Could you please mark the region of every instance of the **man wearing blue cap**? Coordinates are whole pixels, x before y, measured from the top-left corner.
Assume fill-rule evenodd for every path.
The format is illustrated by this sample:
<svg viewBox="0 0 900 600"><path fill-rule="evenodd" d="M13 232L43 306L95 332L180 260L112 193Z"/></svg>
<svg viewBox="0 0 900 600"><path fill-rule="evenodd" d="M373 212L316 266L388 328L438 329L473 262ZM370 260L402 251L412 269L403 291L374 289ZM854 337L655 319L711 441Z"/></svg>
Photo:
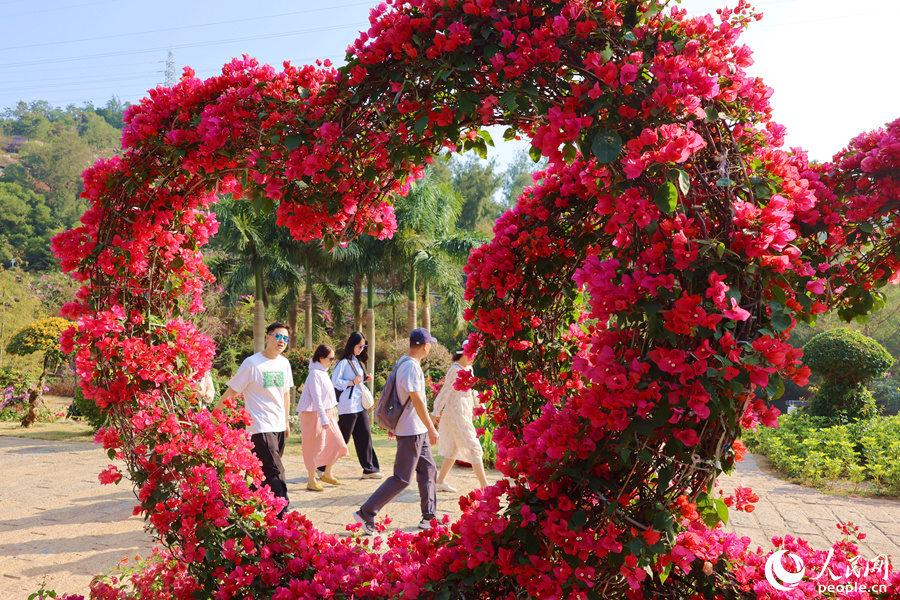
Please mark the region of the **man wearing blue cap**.
<svg viewBox="0 0 900 600"><path fill-rule="evenodd" d="M389 502L404 490L410 483L414 473L418 483L421 505L422 519L417 526L421 529L431 529L430 522L436 517L436 478L437 472L431 448L438 441L439 435L428 413L425 392L425 378L420 362L430 352L431 344L437 341L426 328L417 328L411 332L409 352L396 364L396 388L399 399L405 403L411 402L412 406L404 411L393 434L397 437L397 449L393 475L385 480L381 485L354 515L355 520L362 524L362 534L371 535L375 532L374 521L376 514Z"/></svg>

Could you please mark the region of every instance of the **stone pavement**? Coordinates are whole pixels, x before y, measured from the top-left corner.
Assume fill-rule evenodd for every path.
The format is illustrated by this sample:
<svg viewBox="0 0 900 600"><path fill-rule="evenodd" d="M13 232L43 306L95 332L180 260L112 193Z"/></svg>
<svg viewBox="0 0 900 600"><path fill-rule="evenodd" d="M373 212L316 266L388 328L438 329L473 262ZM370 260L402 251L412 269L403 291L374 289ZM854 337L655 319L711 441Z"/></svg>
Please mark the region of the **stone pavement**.
<svg viewBox="0 0 900 600"><path fill-rule="evenodd" d="M113 569L124 556L148 555L152 540L143 530L143 520L131 514L136 501L126 481L117 486L100 486L96 475L110 462L101 448L90 443L42 441L0 437L0 600L24 600L45 581L48 588L63 592L86 594L92 576ZM838 520L853 520L868 536L860 548L865 558L884 553L900 558L900 501L833 497L779 480L759 468L764 458L748 454L733 476L720 478L718 487L729 492L738 485L752 487L761 498L753 514L733 512L727 529L750 537L755 545L771 549L770 537L790 534L808 539L813 547L824 549L841 537L834 525ZM356 509L379 484L379 480L359 479L361 472L353 456L340 460L334 474L346 484L337 488L326 484L324 493L307 492L305 472L298 446L289 446L285 458L292 509L305 513L321 530L341 535ZM413 531L420 517L418 493L412 486L386 507L383 513L394 519L390 527ZM478 483L471 469L454 468L447 482L467 493ZM456 494L438 493L438 513L454 517L460 514ZM497 481L500 473L488 471L489 481ZM391 462L393 457L382 456L382 463Z"/></svg>
<svg viewBox="0 0 900 600"><path fill-rule="evenodd" d="M824 494L816 490L787 482L772 475L769 461L763 456L748 453L731 476L722 476L718 479L716 489L722 489L727 496L737 486L750 487L760 498L753 513L731 511L728 524L724 529L752 539L751 550L759 546L766 550L774 549L770 538L787 534L804 539L815 549L826 549L844 537L835 526L840 521L852 521L867 536L859 545L862 557L872 559L879 554L893 556L900 563L900 501L882 498L842 497Z"/></svg>

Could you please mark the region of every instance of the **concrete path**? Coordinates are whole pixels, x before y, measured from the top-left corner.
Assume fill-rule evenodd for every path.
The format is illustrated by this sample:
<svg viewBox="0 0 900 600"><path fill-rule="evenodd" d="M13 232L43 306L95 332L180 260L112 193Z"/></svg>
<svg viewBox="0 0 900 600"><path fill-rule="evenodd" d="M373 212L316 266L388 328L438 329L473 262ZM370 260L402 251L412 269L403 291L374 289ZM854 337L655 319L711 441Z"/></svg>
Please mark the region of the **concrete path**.
<svg viewBox="0 0 900 600"><path fill-rule="evenodd" d="M123 557L148 554L152 542L143 529L143 520L131 514L136 501L127 482L116 486L100 486L96 475L110 462L101 448L90 443L36 441L16 438L0 438L0 589L1 600L24 600L44 582L59 592L86 594L92 575L109 572ZM737 485L752 487L761 498L753 514L733 513L728 529L750 537L755 545L770 548L770 537L791 534L805 538L816 548L825 548L840 537L834 524L839 520L852 520L869 535L861 549L865 558L881 553L900 557L900 503L893 501L834 497L786 483L764 473L756 462L765 458L748 455L732 477L721 478L718 486L728 492ZM353 457L340 460L334 472L346 484L339 487L325 485L324 493L308 492L299 448L291 446L285 458L292 509L303 512L322 530L339 535L352 520L352 513L378 485L379 481L359 478L361 472ZM420 517L418 492L409 488L383 511L394 519L391 527L412 531ZM478 483L471 469L454 468L448 481L465 493ZM460 514L457 494L438 494L438 512L455 517ZM500 474L489 471L489 481L496 481Z"/></svg>

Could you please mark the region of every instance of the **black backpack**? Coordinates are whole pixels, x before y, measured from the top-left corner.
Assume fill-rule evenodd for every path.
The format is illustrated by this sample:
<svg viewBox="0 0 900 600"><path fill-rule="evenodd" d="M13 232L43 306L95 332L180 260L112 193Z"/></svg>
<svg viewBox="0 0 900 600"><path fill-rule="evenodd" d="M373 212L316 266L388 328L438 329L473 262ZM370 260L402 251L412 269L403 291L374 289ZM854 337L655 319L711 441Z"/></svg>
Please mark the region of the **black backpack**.
<svg viewBox="0 0 900 600"><path fill-rule="evenodd" d="M399 360L390 374L382 391L375 408L374 415L375 422L383 428L390 431L394 431L400 419L407 409L412 403L408 400L405 404L399 398L396 387L396 375L399 369L399 366L407 360L411 360L409 356L404 356Z"/></svg>

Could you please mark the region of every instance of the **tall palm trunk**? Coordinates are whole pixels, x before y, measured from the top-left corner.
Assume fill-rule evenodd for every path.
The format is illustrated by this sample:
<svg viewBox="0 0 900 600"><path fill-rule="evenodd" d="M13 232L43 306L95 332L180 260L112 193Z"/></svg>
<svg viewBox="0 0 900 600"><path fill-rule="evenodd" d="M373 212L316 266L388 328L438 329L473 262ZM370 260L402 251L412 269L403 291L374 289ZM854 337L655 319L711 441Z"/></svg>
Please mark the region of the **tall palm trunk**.
<svg viewBox="0 0 900 600"><path fill-rule="evenodd" d="M362 277L358 276L354 277L353 288L353 316L354 330L359 331L363 324L362 315Z"/></svg>
<svg viewBox="0 0 900 600"><path fill-rule="evenodd" d="M406 336L408 336L413 330L417 328L416 277L416 272L415 265L411 263L408 292L407 317L407 327Z"/></svg>
<svg viewBox="0 0 900 600"><path fill-rule="evenodd" d="M297 332L298 310L298 306L296 301L290 303L288 311L288 324L291 334L290 336L289 349L292 350L296 349L297 343Z"/></svg>
<svg viewBox="0 0 900 600"><path fill-rule="evenodd" d="M431 330L431 304L429 283L426 280L423 285L424 291L423 295L422 314L422 326L430 332Z"/></svg>
<svg viewBox="0 0 900 600"><path fill-rule="evenodd" d="M265 307L263 299L262 266L258 265L255 270L255 290L254 313L253 329L254 343L254 352L261 352L265 347L265 331L266 327L265 318Z"/></svg>
<svg viewBox="0 0 900 600"><path fill-rule="evenodd" d="M375 363L375 326L374 291L373 274L369 273L367 279L368 306L365 315L365 333L368 344L368 359L366 369L368 373L374 373ZM374 378L368 385L374 397Z"/></svg>
<svg viewBox="0 0 900 600"><path fill-rule="evenodd" d="M397 324L396 309L396 305L391 305L392 319L393 344L395 347L397 343Z"/></svg>
<svg viewBox="0 0 900 600"><path fill-rule="evenodd" d="M312 279L309 267L309 258L307 255L305 263L306 291L305 296L305 334L304 347L308 350L312 350L313 308L313 300Z"/></svg>

